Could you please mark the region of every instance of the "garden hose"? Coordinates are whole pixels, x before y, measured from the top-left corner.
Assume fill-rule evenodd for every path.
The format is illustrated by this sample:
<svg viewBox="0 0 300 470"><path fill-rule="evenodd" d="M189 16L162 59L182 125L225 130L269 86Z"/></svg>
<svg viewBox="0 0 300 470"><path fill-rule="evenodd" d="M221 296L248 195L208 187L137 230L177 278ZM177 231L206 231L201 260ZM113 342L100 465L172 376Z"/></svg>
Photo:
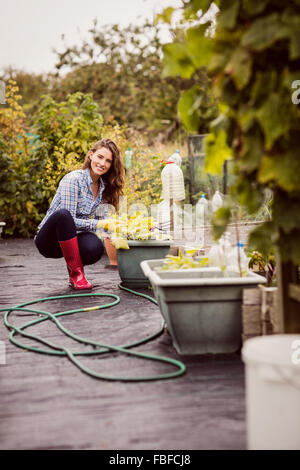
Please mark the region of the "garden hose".
<svg viewBox="0 0 300 470"><path fill-rule="evenodd" d="M164 320L158 332L132 343L119 346L113 346L86 339L73 333L61 324L57 317L78 313L104 309L112 307L120 302L120 298L116 294L100 293L87 293L85 294L75 294L47 297L16 305L15 307L0 309L0 311L6 312L4 318L4 324L10 331L9 340L15 345L26 350L51 355L65 356L83 372L97 379L112 381L132 382L170 379L182 375L186 370L185 365L177 360L161 356L132 351L130 349L150 341L162 334L164 330ZM77 356L95 355L105 354L111 352L118 352L144 359L158 361L171 364L177 367L177 371L159 375L141 376L133 377L111 376L103 375L83 365L77 358ZM29 327L47 320L52 320L59 329L67 336L81 343L92 346L94 349L87 351L80 351L72 352L69 348L65 347L59 346L39 336L28 333L23 330ZM102 305L59 312L54 314L45 311L28 308L27 307L41 302L71 298L84 298L87 297L110 297L115 299L113 302ZM9 322L8 317L14 311L29 312L39 315L39 318L26 323L18 327ZM16 333L27 338L29 338L47 346L47 349L39 348L21 343L16 337ZM121 283L118 287L131 293L145 298L156 304L156 300L148 295L140 293L125 287Z"/></svg>

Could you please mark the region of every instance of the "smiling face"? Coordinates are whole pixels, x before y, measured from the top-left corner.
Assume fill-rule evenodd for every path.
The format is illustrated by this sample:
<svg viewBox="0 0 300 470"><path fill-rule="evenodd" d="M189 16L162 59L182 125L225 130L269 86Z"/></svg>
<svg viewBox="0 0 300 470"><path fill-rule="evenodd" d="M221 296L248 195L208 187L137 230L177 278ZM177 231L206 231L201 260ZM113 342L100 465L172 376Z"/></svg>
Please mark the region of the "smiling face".
<svg viewBox="0 0 300 470"><path fill-rule="evenodd" d="M90 160L91 164L90 168L92 179L97 179L101 176L108 172L111 167L113 160L112 152L108 149L106 147L102 147L98 149L90 156Z"/></svg>

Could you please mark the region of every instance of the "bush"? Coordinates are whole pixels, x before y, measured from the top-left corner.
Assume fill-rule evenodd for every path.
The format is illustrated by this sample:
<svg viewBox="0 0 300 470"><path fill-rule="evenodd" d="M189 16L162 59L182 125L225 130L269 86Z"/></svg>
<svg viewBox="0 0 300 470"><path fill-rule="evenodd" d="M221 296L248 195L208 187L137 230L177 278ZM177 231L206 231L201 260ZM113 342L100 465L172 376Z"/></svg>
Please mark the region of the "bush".
<svg viewBox="0 0 300 470"><path fill-rule="evenodd" d="M140 135L131 131L125 126L104 124L97 105L91 96L78 92L68 96L68 100L58 103L49 96L44 95L40 105L33 119L33 126L28 126L23 110L19 103L21 97L18 93L18 87L12 82L7 84L7 105L0 113L0 218L6 222L5 235L30 237L35 234L38 225L44 216L53 198L60 180L65 174L82 166L85 156L94 143L103 138L110 138L117 142L123 156L129 145L133 150L133 168L127 173L124 194L127 198L129 205L138 201L148 206L159 202L161 191L161 182L160 175L162 168L161 160L172 154L171 149L160 148L155 150L149 149Z"/></svg>
<svg viewBox="0 0 300 470"><path fill-rule="evenodd" d="M19 104L21 98L18 94L18 88L14 81L10 80L7 85L6 90L6 95L7 107L0 110L0 219L6 221L5 233L9 235L18 235L27 236L32 233L39 219L39 208L40 196L38 180L36 176L37 172L35 161L31 159L31 149L32 141L26 127L25 118L22 108Z"/></svg>
<svg viewBox="0 0 300 470"><path fill-rule="evenodd" d="M60 180L67 172L80 168L87 152L93 143L101 138L103 120L96 105L90 95L78 93L69 96L67 100L58 104L50 96L44 96L40 106L36 114L33 127L29 130L26 125L22 108L19 104L21 97L17 95L18 89L14 82L9 81L6 95L8 107L2 110L0 116L0 166L1 170L0 211L1 220L5 220L7 225L5 231L6 235L23 236L32 236L36 231L37 225L45 214L54 195Z"/></svg>

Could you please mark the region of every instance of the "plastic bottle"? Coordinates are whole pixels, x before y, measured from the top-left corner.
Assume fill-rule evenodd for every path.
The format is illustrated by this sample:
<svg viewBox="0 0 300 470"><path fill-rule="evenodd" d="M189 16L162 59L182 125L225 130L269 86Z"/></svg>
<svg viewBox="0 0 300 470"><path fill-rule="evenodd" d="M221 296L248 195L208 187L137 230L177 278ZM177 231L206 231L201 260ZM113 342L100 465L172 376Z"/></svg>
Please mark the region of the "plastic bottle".
<svg viewBox="0 0 300 470"><path fill-rule="evenodd" d="M240 273L240 269L242 275L245 275L248 270L248 267L249 259L245 253L244 250L244 244L240 241L229 253L227 259L227 264L226 268L227 272L233 272L241 274ZM240 265L239 262L239 258L240 260Z"/></svg>
<svg viewBox="0 0 300 470"><path fill-rule="evenodd" d="M221 238L223 245L223 249L225 254L226 260L226 264L228 264L229 254L232 249L232 245L230 241L230 235L227 231Z"/></svg>
<svg viewBox="0 0 300 470"><path fill-rule="evenodd" d="M166 200L173 199L176 201L184 200L185 196L184 179L182 170L176 164L169 162L164 168L161 173L162 187L162 193L161 197Z"/></svg>
<svg viewBox="0 0 300 470"><path fill-rule="evenodd" d="M206 208L208 204L208 200L205 198L205 194L202 194L200 199L197 204L204 205Z"/></svg>
<svg viewBox="0 0 300 470"><path fill-rule="evenodd" d="M217 210L223 206L223 200L221 196L219 191L217 189L212 199L212 211L213 213L217 211Z"/></svg>
<svg viewBox="0 0 300 470"><path fill-rule="evenodd" d="M219 267L219 268L224 270L226 265L226 260L222 247L220 243L213 244L209 251L207 256L211 265L214 267Z"/></svg>
<svg viewBox="0 0 300 470"><path fill-rule="evenodd" d="M124 163L126 170L129 170L132 166L132 153L133 153L130 147L128 147L126 152L125 153Z"/></svg>
<svg viewBox="0 0 300 470"><path fill-rule="evenodd" d="M159 228L159 230L165 231L169 231L170 229L170 201L168 200L164 200L158 205L157 210L157 214L156 218L157 228ZM176 229L179 224L179 220L182 214L180 213L182 212L180 207L177 203L173 205L174 215L174 224Z"/></svg>
<svg viewBox="0 0 300 470"><path fill-rule="evenodd" d="M180 155L180 153L179 149L176 149L175 153L172 154L170 158L169 156L168 162L172 161L180 167L181 167L182 159Z"/></svg>
<svg viewBox="0 0 300 470"><path fill-rule="evenodd" d="M196 205L196 225L205 225L208 214L208 200L206 199L204 194L203 193L201 197L199 200Z"/></svg>

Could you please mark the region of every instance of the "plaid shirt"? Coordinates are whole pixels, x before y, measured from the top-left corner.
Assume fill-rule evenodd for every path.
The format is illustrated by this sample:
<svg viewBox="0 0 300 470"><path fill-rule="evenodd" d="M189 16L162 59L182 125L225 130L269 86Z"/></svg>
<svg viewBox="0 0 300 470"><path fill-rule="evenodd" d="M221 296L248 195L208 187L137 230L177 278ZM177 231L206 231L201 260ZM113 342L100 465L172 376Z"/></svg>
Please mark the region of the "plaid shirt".
<svg viewBox="0 0 300 470"><path fill-rule="evenodd" d="M60 209L67 209L73 217L77 231L96 231L97 220L107 218L107 207L102 200L102 196L105 186L101 177L98 194L95 201L91 186L92 182L89 169L77 170L71 172L64 176L60 182L56 193L44 218L37 228L40 229L51 214ZM101 229L96 233L101 232L104 236L104 230Z"/></svg>

